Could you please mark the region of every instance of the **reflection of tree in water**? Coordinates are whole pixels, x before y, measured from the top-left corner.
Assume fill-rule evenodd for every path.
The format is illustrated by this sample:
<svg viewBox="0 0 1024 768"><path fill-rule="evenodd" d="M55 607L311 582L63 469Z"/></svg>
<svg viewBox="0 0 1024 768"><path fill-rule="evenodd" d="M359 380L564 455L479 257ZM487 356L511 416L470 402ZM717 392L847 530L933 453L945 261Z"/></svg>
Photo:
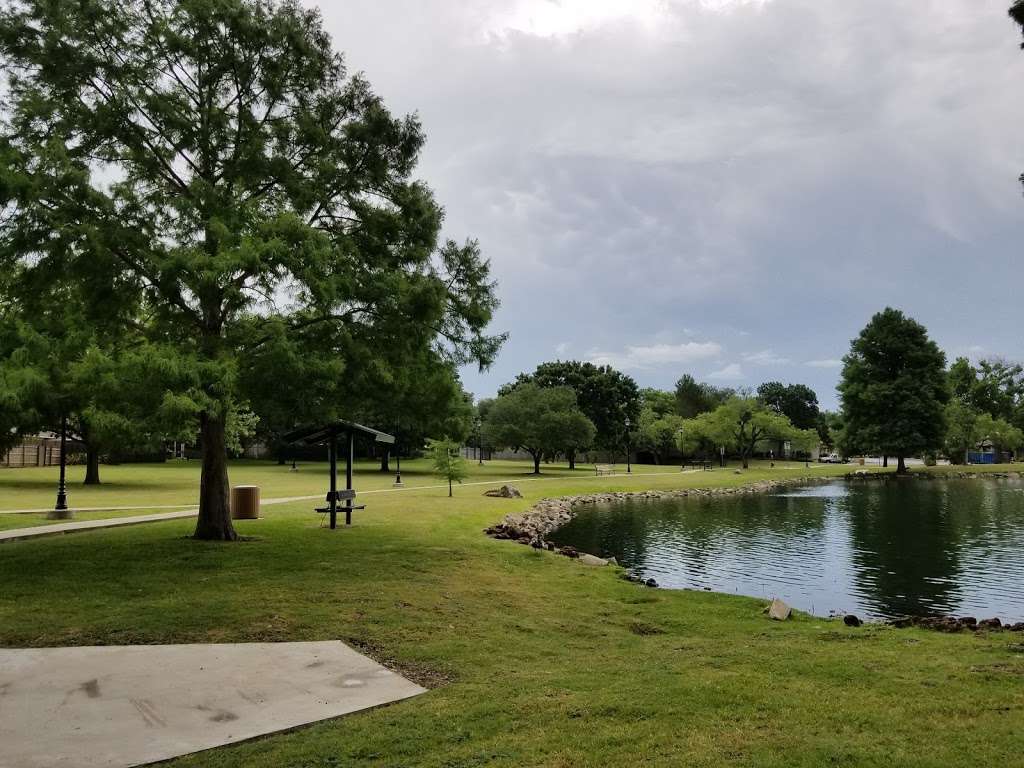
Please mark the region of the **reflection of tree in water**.
<svg viewBox="0 0 1024 768"><path fill-rule="evenodd" d="M976 488L958 489L955 507L960 514L951 509L950 489L945 482L903 480L884 484L856 487L840 504L849 515L855 588L861 599L877 613L885 616L938 614L953 611L961 600L956 580L960 572L959 555L962 535L967 527L965 517L982 506L985 484L979 482Z"/></svg>
<svg viewBox="0 0 1024 768"><path fill-rule="evenodd" d="M777 543L780 557L800 556L800 547L793 542L818 538L825 519L827 500L786 498L759 494L738 494L734 496L692 497L681 499L636 500L584 509L568 524L550 537L558 544L570 544L580 550L614 557L625 567L644 569L652 550L657 550L657 559L669 558L695 581L706 582L717 564L718 556L726 549L733 559L749 558L751 562L764 560L766 549Z"/></svg>
<svg viewBox="0 0 1024 768"><path fill-rule="evenodd" d="M1019 555L1024 548L1024 484L1017 481L938 481L909 480L877 484L838 485L811 489L807 494L722 496L636 501L584 508L578 517L551 538L589 552L615 556L623 565L654 575L660 583L676 586L706 586L723 591L768 597L775 591L794 606L809 610L849 609L877 616L963 612L1024 618L1024 607L1017 586L1024 569Z"/></svg>

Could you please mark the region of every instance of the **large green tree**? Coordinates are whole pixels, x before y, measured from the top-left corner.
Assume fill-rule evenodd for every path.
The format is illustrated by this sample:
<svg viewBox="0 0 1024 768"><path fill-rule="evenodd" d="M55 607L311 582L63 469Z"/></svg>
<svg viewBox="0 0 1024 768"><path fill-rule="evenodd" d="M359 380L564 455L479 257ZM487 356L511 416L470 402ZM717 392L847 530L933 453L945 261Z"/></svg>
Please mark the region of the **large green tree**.
<svg viewBox="0 0 1024 768"><path fill-rule="evenodd" d="M703 413L712 411L736 394L731 388L719 388L707 383L697 382L691 374L684 374L677 382L675 386L676 409L678 414L685 419L691 419Z"/></svg>
<svg viewBox="0 0 1024 768"><path fill-rule="evenodd" d="M758 399L734 396L713 411L703 413L693 419L684 421L682 425L683 443L692 445L704 440L738 453L744 468L748 468L751 455L759 448L777 442L789 442L799 450L808 450L818 439L818 433L812 429L802 430L794 426L786 416L775 412Z"/></svg>
<svg viewBox="0 0 1024 768"><path fill-rule="evenodd" d="M589 446L597 434L594 425L578 406L576 394L571 387L542 387L526 381L488 403L483 429L485 442L491 446L525 450L533 457L534 473L539 475L541 459L547 456L574 453Z"/></svg>
<svg viewBox="0 0 1024 768"><path fill-rule="evenodd" d="M851 344L850 352L845 358L839 389L846 426L846 441L860 449L898 457L898 472L906 473L905 457L936 450L942 445L945 434L945 407L950 397L944 354L929 337L924 327L898 310L887 308L875 316Z"/></svg>
<svg viewBox="0 0 1024 768"><path fill-rule="evenodd" d="M656 463L662 463L671 451L678 448L679 435L684 419L674 412L676 403L674 393L646 388L641 391L641 409L636 429L636 440L634 444L637 449L649 451L653 456Z"/></svg>
<svg viewBox="0 0 1024 768"><path fill-rule="evenodd" d="M784 415L799 429L817 429L820 417L820 412L817 395L810 387L800 384L786 384L775 381L764 383L757 388L757 398L775 412Z"/></svg>
<svg viewBox="0 0 1024 768"><path fill-rule="evenodd" d="M576 394L578 406L593 424L596 430L595 446L605 450L617 450L624 444L627 418L636 424L640 411L640 394L636 383L632 378L609 366L599 366L589 362L571 361L557 361L540 364L532 374L520 374L514 382L502 388L498 394L506 393L526 382L542 387L570 387ZM570 466L574 466L574 455L569 455Z"/></svg>
<svg viewBox="0 0 1024 768"><path fill-rule="evenodd" d="M144 334L148 342L174 351L195 377L187 394L195 407L203 453L196 537L227 540L236 538L229 515L226 452L228 417L238 405L239 376L275 374L245 368L265 344L296 344L325 326L332 328L323 355L408 333L428 333L448 359L487 364L502 340L484 333L496 304L489 270L474 243L437 245L443 214L428 188L412 177L424 136L417 118L394 118L361 76L349 77L317 13L294 1L260 0L11 0L0 13L0 55L9 84L3 96L0 181L6 221L0 242L0 270L23 270L22 290L62 280L84 286L91 304Z"/></svg>

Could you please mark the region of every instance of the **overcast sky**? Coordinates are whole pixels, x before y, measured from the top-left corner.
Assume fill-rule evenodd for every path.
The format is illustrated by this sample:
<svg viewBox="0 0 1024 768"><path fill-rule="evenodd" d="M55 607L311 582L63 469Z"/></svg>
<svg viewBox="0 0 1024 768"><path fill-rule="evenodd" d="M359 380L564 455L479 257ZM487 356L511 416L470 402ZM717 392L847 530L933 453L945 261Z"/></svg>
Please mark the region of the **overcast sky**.
<svg viewBox="0 0 1024 768"><path fill-rule="evenodd" d="M325 21L353 71L362 70L393 112L418 112L428 138L419 171L447 210L446 236L478 238L499 282L502 305L493 327L512 336L490 372L465 371L465 386L481 397L546 359L580 359L613 364L645 386L670 387L683 372L722 385L753 386L770 379L808 383L826 406L834 406L839 360L872 313L890 304L925 324L948 355L1023 357L1024 203L1016 176L1024 169L1024 55L1005 0L334 0L320 3Z"/></svg>

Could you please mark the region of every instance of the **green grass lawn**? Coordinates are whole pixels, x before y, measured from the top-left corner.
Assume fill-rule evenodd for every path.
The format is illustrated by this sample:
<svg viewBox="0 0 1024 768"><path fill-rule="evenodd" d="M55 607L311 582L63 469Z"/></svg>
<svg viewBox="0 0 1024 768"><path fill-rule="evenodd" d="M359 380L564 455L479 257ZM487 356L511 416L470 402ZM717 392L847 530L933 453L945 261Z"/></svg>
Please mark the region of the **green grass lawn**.
<svg viewBox="0 0 1024 768"><path fill-rule="evenodd" d="M406 702L174 761L173 766L608 766L612 765L699 766L944 766L1015 763L1024 748L1024 638L1012 634L952 635L877 627L850 629L838 622L803 616L781 625L765 619L761 600L700 592L645 589L621 580L613 568L590 569L572 560L483 536L480 529L540 498L593 491L739 484L764 478L845 473L850 467L769 469L761 465L739 476L729 471L682 474L677 469L638 467L634 477L595 478L586 472L551 471L551 479L519 483L524 500L487 499L481 486L461 486L450 501L446 489L426 488L369 495L351 530L323 531L308 501L265 508L263 520L238 522L239 531L255 538L234 545L190 541L191 521L183 520L0 545L0 643L6 646L337 639L347 642L432 688L429 693ZM110 468L109 504L148 485L154 494L189 492L184 468ZM310 467L308 480L262 465L232 467L232 483L264 478L264 497L319 493L324 479ZM390 481L367 471L356 484L362 489L385 488ZM487 466L487 475L523 475L524 465ZM0 474L0 482L34 499L24 485ZM410 472L408 484L435 484L437 478Z"/></svg>

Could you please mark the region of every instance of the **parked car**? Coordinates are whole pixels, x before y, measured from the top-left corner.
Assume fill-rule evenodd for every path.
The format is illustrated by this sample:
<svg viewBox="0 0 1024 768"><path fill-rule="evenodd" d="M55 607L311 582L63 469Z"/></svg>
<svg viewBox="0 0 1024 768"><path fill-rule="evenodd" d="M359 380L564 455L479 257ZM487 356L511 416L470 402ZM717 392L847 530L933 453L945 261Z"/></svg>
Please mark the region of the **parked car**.
<svg viewBox="0 0 1024 768"><path fill-rule="evenodd" d="M831 453L826 455L822 455L819 460L821 463L838 464L844 463L840 456L836 453Z"/></svg>

